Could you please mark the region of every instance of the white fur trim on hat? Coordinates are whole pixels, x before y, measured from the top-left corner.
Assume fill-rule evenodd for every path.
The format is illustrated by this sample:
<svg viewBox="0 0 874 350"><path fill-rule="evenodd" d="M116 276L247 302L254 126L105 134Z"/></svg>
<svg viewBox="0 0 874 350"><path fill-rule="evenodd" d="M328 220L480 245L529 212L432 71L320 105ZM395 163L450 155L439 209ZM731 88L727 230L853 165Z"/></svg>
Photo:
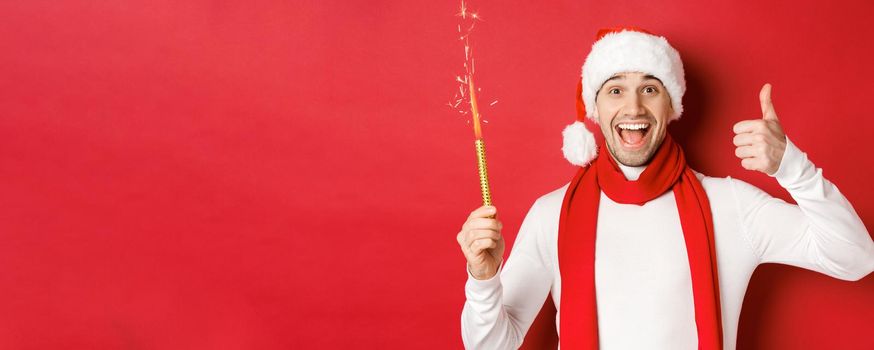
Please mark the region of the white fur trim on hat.
<svg viewBox="0 0 874 350"><path fill-rule="evenodd" d="M582 68L582 95L587 117L598 122L595 100L598 91L606 80L618 73L627 72L639 72L652 75L660 79L669 94L674 112L669 120L677 120L683 112L682 99L686 89L683 65L678 51L671 46L664 37L652 35L635 31L625 30L617 33L609 33L593 44L592 48Z"/></svg>
<svg viewBox="0 0 874 350"><path fill-rule="evenodd" d="M578 166L587 166L597 155L597 147L594 136L586 127L583 122L577 121L564 128L563 133L563 145L562 150L565 158L571 163Z"/></svg>

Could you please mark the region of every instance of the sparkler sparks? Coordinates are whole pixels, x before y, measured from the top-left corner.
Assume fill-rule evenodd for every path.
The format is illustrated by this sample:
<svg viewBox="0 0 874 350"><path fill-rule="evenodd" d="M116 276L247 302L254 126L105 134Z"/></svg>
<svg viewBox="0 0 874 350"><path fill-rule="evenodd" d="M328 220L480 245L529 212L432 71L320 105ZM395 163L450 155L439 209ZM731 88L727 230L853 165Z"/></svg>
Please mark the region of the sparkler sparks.
<svg viewBox="0 0 874 350"><path fill-rule="evenodd" d="M470 40L470 36L477 22L482 20L481 16L476 12L472 11L465 0L461 0L459 10L459 12L455 15L461 18L461 22L457 26L457 31L459 34L459 40L463 42L464 52L464 74L455 76L455 80L458 84L459 90L447 104L449 107L458 111L461 116L471 115L473 118L475 133L477 138L481 138L480 121L482 116L477 106L476 95L481 92L481 88L475 88L473 81L473 76L475 73L475 61L473 55L473 51ZM467 102L470 107L469 112L467 108L462 107L462 102ZM488 107L494 106L498 102L496 100L488 105ZM484 123L488 124L488 121L483 119ZM470 120L466 120L466 123L470 124Z"/></svg>
<svg viewBox="0 0 874 350"><path fill-rule="evenodd" d="M465 1L461 0L459 16L463 22L456 27L460 35L459 40L463 41L464 47L464 64L465 72L464 76L456 75L455 80L459 85L459 92L453 97L454 103L450 101L448 105L463 115L468 115L466 108L458 108L466 98L470 106L470 111L473 121L466 119L466 124L473 124L474 132L476 138L475 142L477 158L477 164L483 201L483 205L492 205L491 194L488 177L484 142L482 138L480 120L481 116L478 108L476 95L482 90L475 87L473 82L474 66L473 51L470 44L470 35L477 21L481 20L479 15L475 12L470 12ZM498 101L496 100L488 106L492 106ZM462 30L462 24L467 30ZM487 120L482 121L488 125ZM468 26L465 21L469 22Z"/></svg>

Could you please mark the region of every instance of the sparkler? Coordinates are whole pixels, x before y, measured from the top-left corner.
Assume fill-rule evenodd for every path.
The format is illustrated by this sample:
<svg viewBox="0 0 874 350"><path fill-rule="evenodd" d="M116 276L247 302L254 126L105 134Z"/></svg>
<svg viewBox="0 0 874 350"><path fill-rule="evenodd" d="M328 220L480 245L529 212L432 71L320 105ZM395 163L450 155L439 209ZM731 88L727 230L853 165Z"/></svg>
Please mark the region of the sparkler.
<svg viewBox="0 0 874 350"><path fill-rule="evenodd" d="M457 109L466 98L469 102L475 137L475 145L483 205L492 206L491 194L488 177L485 149L480 122L481 118L476 95L479 90L474 85L473 77L475 70L474 60L469 38L472 31L477 21L481 21L480 15L469 10L465 1L461 0L460 10L457 16L461 17L462 23L458 25L459 40L463 41L464 45L465 60L464 64L465 72L464 77L456 76L456 80L459 84L459 93L457 93L453 102L447 103L450 107L456 109L463 115L467 115L467 110ZM493 101L489 106L495 105L498 101ZM484 119L483 122L489 123Z"/></svg>

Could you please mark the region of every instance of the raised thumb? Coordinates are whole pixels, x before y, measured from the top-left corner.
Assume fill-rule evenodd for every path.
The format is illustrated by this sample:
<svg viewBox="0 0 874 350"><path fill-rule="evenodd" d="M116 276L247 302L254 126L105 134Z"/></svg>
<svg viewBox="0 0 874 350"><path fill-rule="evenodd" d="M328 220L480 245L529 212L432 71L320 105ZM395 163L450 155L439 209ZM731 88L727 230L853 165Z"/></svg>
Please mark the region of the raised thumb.
<svg viewBox="0 0 874 350"><path fill-rule="evenodd" d="M772 87L770 84L766 83L762 88L760 92L760 101L763 119L770 120L778 120L771 98L771 91Z"/></svg>

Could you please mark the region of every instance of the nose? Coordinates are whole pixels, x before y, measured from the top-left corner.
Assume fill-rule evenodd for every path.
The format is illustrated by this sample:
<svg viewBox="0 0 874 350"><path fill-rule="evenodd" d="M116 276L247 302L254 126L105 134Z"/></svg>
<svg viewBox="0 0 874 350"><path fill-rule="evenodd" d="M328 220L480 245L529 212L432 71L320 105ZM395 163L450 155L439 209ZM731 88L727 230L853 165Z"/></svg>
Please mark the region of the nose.
<svg viewBox="0 0 874 350"><path fill-rule="evenodd" d="M629 94L629 100L625 111L627 115L633 116L637 116L645 114L645 109L642 103L641 97L636 94Z"/></svg>

